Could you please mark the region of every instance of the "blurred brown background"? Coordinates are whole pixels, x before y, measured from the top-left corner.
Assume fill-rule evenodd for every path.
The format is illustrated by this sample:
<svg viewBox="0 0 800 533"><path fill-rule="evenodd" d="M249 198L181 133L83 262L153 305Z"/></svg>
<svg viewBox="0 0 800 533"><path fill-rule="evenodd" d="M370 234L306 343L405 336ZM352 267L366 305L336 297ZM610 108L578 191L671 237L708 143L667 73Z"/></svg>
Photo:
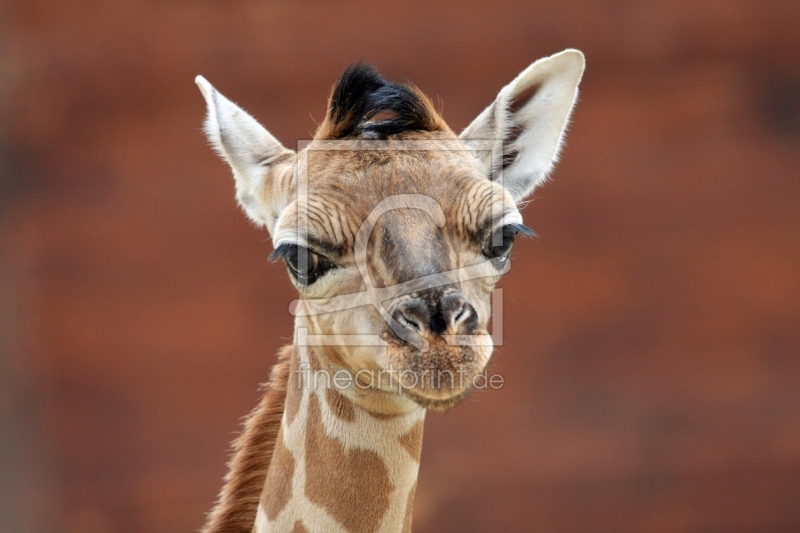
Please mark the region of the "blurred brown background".
<svg viewBox="0 0 800 533"><path fill-rule="evenodd" d="M283 266L266 262L272 247L265 232L254 230L235 206L230 171L208 148L200 130L205 105L192 80L200 72L292 148L322 120L329 87L346 64L364 58L394 79L410 78L443 106L445 117L457 131L466 126L520 70L539 57L575 46L587 53L588 67L562 162L524 214L541 238L517 246L513 272L501 284L505 291L505 345L496 352L493 369L507 377L504 389L476 394L454 411L428 417L415 517L416 532L800 532L800 3L795 0L468 2L169 1L5 0L0 9L0 530L11 533L191 532L199 528L221 484L229 442L258 397L257 388L293 329L287 306L294 295Z"/></svg>

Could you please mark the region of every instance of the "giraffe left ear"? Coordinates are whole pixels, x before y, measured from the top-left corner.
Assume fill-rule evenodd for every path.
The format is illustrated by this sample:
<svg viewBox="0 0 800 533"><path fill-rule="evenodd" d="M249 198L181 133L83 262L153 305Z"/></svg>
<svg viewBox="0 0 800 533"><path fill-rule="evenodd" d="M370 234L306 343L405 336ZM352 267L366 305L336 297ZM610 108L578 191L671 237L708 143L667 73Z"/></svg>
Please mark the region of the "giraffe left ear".
<svg viewBox="0 0 800 533"><path fill-rule="evenodd" d="M475 151L476 156L490 180L499 180L518 203L544 181L557 159L569 117L577 97L578 86L585 68L585 57L579 50L569 49L537 61L524 70L518 77L500 91L495 101L476 118L461 134L460 138ZM486 141L490 141L491 150L487 149Z"/></svg>
<svg viewBox="0 0 800 533"><path fill-rule="evenodd" d="M296 154L285 147L251 116L220 93L202 75L194 79L207 103L208 112L204 128L210 144L231 167L235 178L237 200L248 217L257 224L266 226L272 234L278 217L289 202L294 191L293 172Z"/></svg>

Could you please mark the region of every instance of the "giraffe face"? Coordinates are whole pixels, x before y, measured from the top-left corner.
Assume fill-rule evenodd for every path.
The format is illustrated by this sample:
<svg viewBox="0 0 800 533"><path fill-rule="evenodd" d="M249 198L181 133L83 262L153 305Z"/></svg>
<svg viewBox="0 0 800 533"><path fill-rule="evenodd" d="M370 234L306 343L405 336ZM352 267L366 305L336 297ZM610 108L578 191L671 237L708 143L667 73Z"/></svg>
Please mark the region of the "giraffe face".
<svg viewBox="0 0 800 533"><path fill-rule="evenodd" d="M469 390L475 378L484 370L492 351L492 341L487 329L491 314L490 297L497 280L511 268L509 258L515 235L527 231L512 196L500 185L486 179L472 154L450 132L421 132L393 141L353 142L351 150L325 150L326 141L314 142L300 158L307 163L307 192L288 205L274 228L275 256L282 258L301 296L297 324L312 345L324 346L333 366L353 373L358 379L356 386L372 387L408 396L424 407L441 409L457 403Z"/></svg>
<svg viewBox="0 0 800 533"><path fill-rule="evenodd" d="M201 77L197 81L209 107L206 131L212 144L233 169L239 203L250 218L270 231L275 246L274 259L283 259L300 294L296 310L295 343L317 346L331 368L348 372L359 385L405 396L428 408L444 409L456 403L468 392L474 378L485 368L493 348L487 327L491 313L490 294L497 281L511 267L508 258L515 235L528 232L516 207L547 176L555 161L584 67L583 54L571 49L536 62L499 92L497 99L458 137L452 132L419 89L386 81L367 65L354 65L335 84L326 115L311 144L298 153L285 148L242 109L223 97Z"/></svg>

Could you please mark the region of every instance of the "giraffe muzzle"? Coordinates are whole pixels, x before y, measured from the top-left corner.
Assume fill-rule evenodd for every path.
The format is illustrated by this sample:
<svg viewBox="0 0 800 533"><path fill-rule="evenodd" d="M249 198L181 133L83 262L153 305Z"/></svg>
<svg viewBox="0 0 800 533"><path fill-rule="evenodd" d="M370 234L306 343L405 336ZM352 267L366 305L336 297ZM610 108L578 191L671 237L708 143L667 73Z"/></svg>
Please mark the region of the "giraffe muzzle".
<svg viewBox="0 0 800 533"><path fill-rule="evenodd" d="M431 289L411 294L397 302L390 311L393 322L384 330L383 338L388 341L387 351L389 364L389 386L408 396L424 407L439 410L448 408L458 403L471 389L475 378L485 369L493 348L489 334L481 326L476 309L462 293L454 289Z"/></svg>
<svg viewBox="0 0 800 533"><path fill-rule="evenodd" d="M419 335L429 343L435 342L438 338L444 335L471 335L475 333L479 324L476 310L463 294L459 292L444 292L437 290L429 290L420 292L410 298L404 299L395 306L391 314L396 324L391 325L392 332L401 340L408 342L415 335Z"/></svg>

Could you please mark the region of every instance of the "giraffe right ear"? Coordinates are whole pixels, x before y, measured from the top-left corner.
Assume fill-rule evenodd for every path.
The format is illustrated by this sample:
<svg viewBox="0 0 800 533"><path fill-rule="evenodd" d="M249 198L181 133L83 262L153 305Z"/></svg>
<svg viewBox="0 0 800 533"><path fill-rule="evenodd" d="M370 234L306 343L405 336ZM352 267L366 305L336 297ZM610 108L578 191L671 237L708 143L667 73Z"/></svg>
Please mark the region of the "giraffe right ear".
<svg viewBox="0 0 800 533"><path fill-rule="evenodd" d="M206 101L208 113L205 123L205 132L212 147L232 168L235 180L237 200L248 217L260 226L266 226L272 234L277 219L291 200L294 190L294 166L297 153L286 148L251 116L220 93L203 76L197 76L195 80Z"/></svg>
<svg viewBox="0 0 800 533"><path fill-rule="evenodd" d="M577 91L585 66L584 56L579 50L570 49L534 62L499 93L495 101L474 120L462 133L460 137L474 152L489 180L499 180L518 203L531 193L536 186L543 182L556 161L569 117L577 96Z"/></svg>

